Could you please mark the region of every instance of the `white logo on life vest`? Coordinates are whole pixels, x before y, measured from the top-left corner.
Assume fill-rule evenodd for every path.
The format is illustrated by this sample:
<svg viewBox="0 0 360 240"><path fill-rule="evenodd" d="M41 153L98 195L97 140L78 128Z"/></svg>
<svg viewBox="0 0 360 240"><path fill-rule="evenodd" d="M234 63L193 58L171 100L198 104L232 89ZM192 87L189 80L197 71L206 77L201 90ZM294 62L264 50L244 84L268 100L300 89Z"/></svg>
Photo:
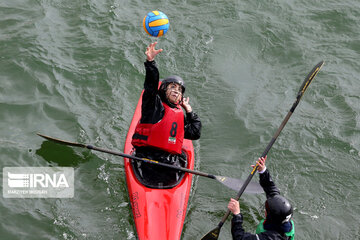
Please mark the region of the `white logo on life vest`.
<svg viewBox="0 0 360 240"><path fill-rule="evenodd" d="M169 137L168 142L172 144L176 144L176 138L174 137Z"/></svg>

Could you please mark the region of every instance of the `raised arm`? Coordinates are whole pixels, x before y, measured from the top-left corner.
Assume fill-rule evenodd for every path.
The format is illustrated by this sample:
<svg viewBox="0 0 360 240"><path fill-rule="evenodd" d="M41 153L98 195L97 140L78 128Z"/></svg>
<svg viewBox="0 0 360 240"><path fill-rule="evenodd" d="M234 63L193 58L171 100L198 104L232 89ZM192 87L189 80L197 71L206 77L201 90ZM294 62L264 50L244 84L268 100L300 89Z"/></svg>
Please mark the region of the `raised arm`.
<svg viewBox="0 0 360 240"><path fill-rule="evenodd" d="M150 44L147 48L145 52L146 57L145 66L146 73L144 85L144 91L142 103L142 110L141 123L154 123L159 121L161 115L161 111L164 111L161 105L161 101L158 94L159 72L155 60L154 60L156 55L163 51L162 49L155 49L157 42L155 42Z"/></svg>
<svg viewBox="0 0 360 240"><path fill-rule="evenodd" d="M276 186L271 177L270 173L267 169L265 164L267 157L266 155L264 158L259 158L257 162L258 166L259 176L260 174L260 184L263 188L267 198L280 194L280 192L278 188Z"/></svg>

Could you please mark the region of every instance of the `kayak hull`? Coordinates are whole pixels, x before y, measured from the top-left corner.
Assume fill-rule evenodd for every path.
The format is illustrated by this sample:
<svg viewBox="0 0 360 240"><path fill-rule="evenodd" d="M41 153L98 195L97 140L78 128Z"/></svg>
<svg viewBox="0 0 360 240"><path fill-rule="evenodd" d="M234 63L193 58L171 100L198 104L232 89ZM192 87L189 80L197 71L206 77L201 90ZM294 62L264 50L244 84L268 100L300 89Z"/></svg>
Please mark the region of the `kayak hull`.
<svg viewBox="0 0 360 240"><path fill-rule="evenodd" d="M186 214L187 208L192 182L192 174L186 173L178 185L172 188L166 189L157 189L144 186L137 178L129 158L124 158L124 165L126 176L127 187L137 234L139 240L175 240L180 239ZM132 154L134 150L131 140L137 124L141 116L141 110L142 94L141 94L127 135L124 150L125 154ZM194 150L192 141L184 139L183 146L183 151L187 156L188 166L189 170L194 168Z"/></svg>

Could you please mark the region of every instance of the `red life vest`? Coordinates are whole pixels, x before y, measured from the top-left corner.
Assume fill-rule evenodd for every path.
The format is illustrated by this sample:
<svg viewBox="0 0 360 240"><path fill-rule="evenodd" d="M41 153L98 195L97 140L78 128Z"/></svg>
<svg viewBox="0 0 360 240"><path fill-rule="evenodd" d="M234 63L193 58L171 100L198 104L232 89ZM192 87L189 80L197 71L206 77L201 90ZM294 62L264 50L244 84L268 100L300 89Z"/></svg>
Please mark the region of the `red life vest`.
<svg viewBox="0 0 360 240"><path fill-rule="evenodd" d="M159 122L154 124L144 123L138 123L135 130L132 141L132 145L137 146L148 146L156 148L175 154L182 154L182 147L184 136L184 114L182 108L172 108L167 105L163 103L165 110L164 116Z"/></svg>

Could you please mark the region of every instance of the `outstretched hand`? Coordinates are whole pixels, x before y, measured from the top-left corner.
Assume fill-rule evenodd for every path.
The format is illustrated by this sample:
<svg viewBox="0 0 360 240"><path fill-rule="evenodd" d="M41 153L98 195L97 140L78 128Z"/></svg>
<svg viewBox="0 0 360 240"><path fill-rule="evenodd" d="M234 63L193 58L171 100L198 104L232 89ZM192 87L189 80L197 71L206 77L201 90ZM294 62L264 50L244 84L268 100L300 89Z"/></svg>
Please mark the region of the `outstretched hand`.
<svg viewBox="0 0 360 240"><path fill-rule="evenodd" d="M147 59L148 61L152 61L154 60L156 55L163 51L163 49L155 49L157 42L156 42L149 44L149 45L146 50L145 55L146 53Z"/></svg>
<svg viewBox="0 0 360 240"><path fill-rule="evenodd" d="M257 162L258 168L257 170L260 172L264 171L266 168L265 161L266 163L267 156L259 158ZM256 167L254 166L256 165L251 165L252 168Z"/></svg>

